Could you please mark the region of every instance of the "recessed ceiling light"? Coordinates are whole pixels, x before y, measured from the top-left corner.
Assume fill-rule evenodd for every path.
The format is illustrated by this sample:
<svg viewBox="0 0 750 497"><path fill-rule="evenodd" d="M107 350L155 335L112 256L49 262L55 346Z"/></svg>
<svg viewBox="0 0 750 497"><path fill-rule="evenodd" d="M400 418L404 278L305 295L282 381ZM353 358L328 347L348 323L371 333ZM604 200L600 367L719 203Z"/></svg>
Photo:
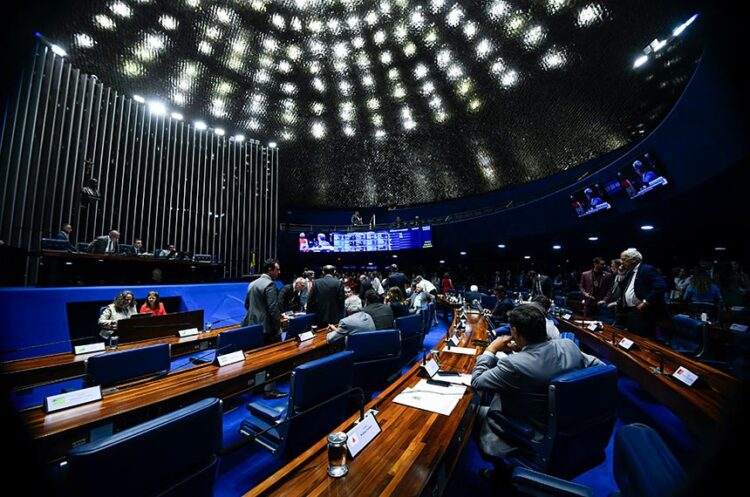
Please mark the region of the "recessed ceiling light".
<svg viewBox="0 0 750 497"><path fill-rule="evenodd" d="M275 142L269 142L268 147L271 148L275 148L277 147L277 143Z"/></svg>
<svg viewBox="0 0 750 497"><path fill-rule="evenodd" d="M640 229L646 231L650 231L654 229L654 226L652 225L642 225Z"/></svg>
<svg viewBox="0 0 750 497"><path fill-rule="evenodd" d="M562 248L561 245L554 245L552 246L553 250L560 250Z"/></svg>
<svg viewBox="0 0 750 497"><path fill-rule="evenodd" d="M506 245L504 244L498 244L497 247L500 248L506 248Z"/></svg>
<svg viewBox="0 0 750 497"><path fill-rule="evenodd" d="M464 251L462 251L461 250L460 255L464 256L468 254Z"/></svg>
<svg viewBox="0 0 750 497"><path fill-rule="evenodd" d="M531 259L531 256L527 255L523 257L525 258L523 259L529 260L527 259Z"/></svg>
<svg viewBox="0 0 750 497"><path fill-rule="evenodd" d="M203 121L195 121L194 124L195 129L198 130L203 130L207 129L207 124Z"/></svg>
<svg viewBox="0 0 750 497"><path fill-rule="evenodd" d="M134 100L139 103L145 103L145 99L142 96L138 95L133 95L133 100Z"/></svg>
<svg viewBox="0 0 750 497"><path fill-rule="evenodd" d="M587 238L589 239L587 240L592 241L598 241L599 238L596 236L591 236Z"/></svg>
<svg viewBox="0 0 750 497"><path fill-rule="evenodd" d="M714 251L726 251L727 249L728 248L721 246L715 247Z"/></svg>

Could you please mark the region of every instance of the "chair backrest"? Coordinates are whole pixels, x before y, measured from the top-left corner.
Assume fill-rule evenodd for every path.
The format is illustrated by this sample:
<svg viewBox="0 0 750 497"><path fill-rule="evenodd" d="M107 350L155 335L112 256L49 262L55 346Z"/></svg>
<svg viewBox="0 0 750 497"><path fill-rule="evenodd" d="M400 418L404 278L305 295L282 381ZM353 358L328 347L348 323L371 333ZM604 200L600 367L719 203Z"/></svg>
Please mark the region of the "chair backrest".
<svg viewBox="0 0 750 497"><path fill-rule="evenodd" d="M620 428L615 438L614 449L614 461L613 466L615 479L623 497L661 497L681 494L688 479L685 471L655 430L643 424L632 424Z"/></svg>
<svg viewBox="0 0 750 497"><path fill-rule="evenodd" d="M706 313L709 318L713 319L717 317L718 313L718 308L716 304L707 302L690 302L688 305L688 312L695 316L699 316L703 313Z"/></svg>
<svg viewBox="0 0 750 497"><path fill-rule="evenodd" d="M222 402L216 398L208 398L178 410L104 438L74 448L67 455L66 475L71 494L83 497L106 495L115 497L140 495L197 496L212 496L217 472L217 452L221 449L222 437Z"/></svg>
<svg viewBox="0 0 750 497"><path fill-rule="evenodd" d="M149 346L98 355L89 358L86 362L86 385L94 385L109 386L126 381L170 371L171 360L169 344L157 344Z"/></svg>
<svg viewBox="0 0 750 497"><path fill-rule="evenodd" d="M218 334L217 343L217 354L227 354L239 350L248 350L263 346L263 326L259 324L237 328L232 330L224 331Z"/></svg>
<svg viewBox="0 0 750 497"><path fill-rule="evenodd" d="M538 468L553 475L568 478L575 476L601 463L605 458L605 451L613 430L618 402L617 371L613 365L603 365L576 370L556 377L550 382L548 406L548 429L540 456L541 462L547 464L547 468Z"/></svg>
<svg viewBox="0 0 750 497"><path fill-rule="evenodd" d="M307 314L289 319L287 323L286 339L296 338L300 334L309 330L311 326L315 324L316 320L316 313L309 313Z"/></svg>
<svg viewBox="0 0 750 497"><path fill-rule="evenodd" d="M282 441L276 453L280 457L295 456L325 435L333 428L344 420L347 414L348 396L343 394L337 399L323 404L326 400L352 390L354 352L344 351L295 367L290 380L290 392L286 416L290 417L303 412L300 416L279 427L279 433Z"/></svg>
<svg viewBox="0 0 750 497"><path fill-rule="evenodd" d="M52 238L41 238L41 246L42 250L55 251L67 251L72 249L71 245L68 240L64 240Z"/></svg>
<svg viewBox="0 0 750 497"><path fill-rule="evenodd" d="M346 336L346 349L354 352L354 376L353 385L361 388L367 393L383 387L400 372L401 341L400 332L395 329L358 332Z"/></svg>
<svg viewBox="0 0 750 497"><path fill-rule="evenodd" d="M485 309L492 309L494 308L497 301L497 298L493 295L484 295L484 293L481 297L481 306Z"/></svg>
<svg viewBox="0 0 750 497"><path fill-rule="evenodd" d="M554 305L557 307L565 307L567 298L563 295L556 295L554 298Z"/></svg>
<svg viewBox="0 0 750 497"><path fill-rule="evenodd" d="M421 333L422 327L421 315L410 315L395 319L395 325L401 334L401 365L406 364L413 359L417 355L421 348L422 337Z"/></svg>
<svg viewBox="0 0 750 497"><path fill-rule="evenodd" d="M134 245L128 244L119 243L118 245L119 253L127 255L131 255L135 254L135 250L133 246Z"/></svg>
<svg viewBox="0 0 750 497"><path fill-rule="evenodd" d="M671 335L669 341L669 346L679 352L692 355L700 355L704 347L706 330L705 325L702 321L694 319L685 315L674 315L671 320Z"/></svg>

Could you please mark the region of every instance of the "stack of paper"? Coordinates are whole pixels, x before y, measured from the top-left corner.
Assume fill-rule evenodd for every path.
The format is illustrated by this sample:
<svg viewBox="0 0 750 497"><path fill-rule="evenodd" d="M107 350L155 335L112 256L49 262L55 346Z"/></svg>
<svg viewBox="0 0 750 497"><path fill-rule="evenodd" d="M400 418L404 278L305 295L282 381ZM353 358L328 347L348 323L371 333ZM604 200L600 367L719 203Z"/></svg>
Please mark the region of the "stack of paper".
<svg viewBox="0 0 750 497"><path fill-rule="evenodd" d="M452 347L444 347L440 352L448 352L467 355L476 355L476 349L470 348L460 347L456 347L450 346Z"/></svg>
<svg viewBox="0 0 750 497"><path fill-rule="evenodd" d="M464 394L466 387L461 385L453 385L446 387L428 384L426 380L422 380L413 388L407 388L393 400L394 402L400 404L444 415L450 415Z"/></svg>

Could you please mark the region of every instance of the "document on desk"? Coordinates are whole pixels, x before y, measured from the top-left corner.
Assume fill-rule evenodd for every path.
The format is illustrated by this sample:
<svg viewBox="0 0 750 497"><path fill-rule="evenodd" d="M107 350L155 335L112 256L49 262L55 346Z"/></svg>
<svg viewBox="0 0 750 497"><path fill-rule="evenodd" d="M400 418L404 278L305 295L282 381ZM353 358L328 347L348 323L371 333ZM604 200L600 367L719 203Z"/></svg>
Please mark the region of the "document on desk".
<svg viewBox="0 0 750 497"><path fill-rule="evenodd" d="M462 385L471 386L471 374L444 375L439 372L434 376L434 380L435 379L458 385Z"/></svg>
<svg viewBox="0 0 750 497"><path fill-rule="evenodd" d="M476 355L476 349L472 348L460 347L446 347L441 350L441 353L446 352L468 355Z"/></svg>
<svg viewBox="0 0 750 497"><path fill-rule="evenodd" d="M448 416L457 405L467 388L461 385L452 385L448 387L427 384L426 380L422 380L412 388L407 388L394 399L395 403Z"/></svg>

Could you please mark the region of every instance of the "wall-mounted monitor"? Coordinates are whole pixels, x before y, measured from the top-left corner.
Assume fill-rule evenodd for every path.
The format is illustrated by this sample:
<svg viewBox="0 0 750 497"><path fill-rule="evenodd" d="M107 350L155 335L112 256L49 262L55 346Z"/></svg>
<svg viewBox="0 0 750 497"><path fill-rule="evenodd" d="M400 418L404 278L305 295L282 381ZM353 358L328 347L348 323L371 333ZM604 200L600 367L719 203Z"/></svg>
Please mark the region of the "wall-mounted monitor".
<svg viewBox="0 0 750 497"><path fill-rule="evenodd" d="M572 194L570 198L572 206L579 217L584 217L598 213L612 208L610 198L605 189L601 187L597 182L588 186Z"/></svg>
<svg viewBox="0 0 750 497"><path fill-rule="evenodd" d="M618 172L618 180L623 190L625 190L631 199L639 197L657 189L664 187L668 182L657 165L652 155L648 153L644 154L635 158L626 166Z"/></svg>
<svg viewBox="0 0 750 497"><path fill-rule="evenodd" d="M374 252L381 251L393 251L411 249L432 248L431 226L412 227L386 230L368 231L336 232L311 234L299 233L299 252L310 253Z"/></svg>

